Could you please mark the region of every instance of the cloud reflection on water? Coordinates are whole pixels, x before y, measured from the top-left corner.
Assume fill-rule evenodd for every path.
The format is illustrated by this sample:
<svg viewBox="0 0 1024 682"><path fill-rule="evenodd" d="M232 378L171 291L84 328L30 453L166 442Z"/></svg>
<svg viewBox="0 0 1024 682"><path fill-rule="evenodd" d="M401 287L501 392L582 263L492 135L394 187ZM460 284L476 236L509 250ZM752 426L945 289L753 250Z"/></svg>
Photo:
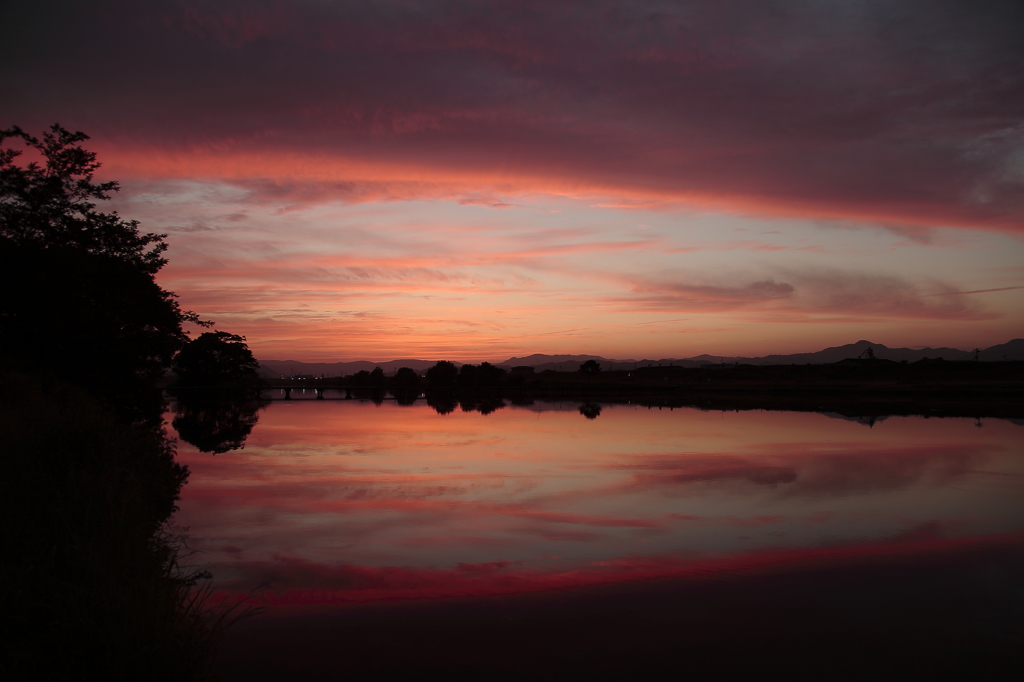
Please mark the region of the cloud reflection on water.
<svg viewBox="0 0 1024 682"><path fill-rule="evenodd" d="M820 448L820 444L794 444L803 448L791 454L771 454L768 458L735 456L728 453L686 453L678 455L639 456L626 463L613 464L609 466L634 472L631 486L643 489L732 482L742 482L779 488L783 494L826 494L835 496L904 488L925 479L934 484L946 483L963 476L984 459L985 448L979 444L932 444L921 446L886 447L858 449L854 446L838 451Z"/></svg>
<svg viewBox="0 0 1024 682"><path fill-rule="evenodd" d="M1004 536L1024 531L1024 465L1017 426L995 421L981 431L969 420L891 419L872 428L807 413L664 411L605 405L599 420L580 420L578 411L509 408L487 415L457 412L441 416L424 404L403 407L344 401L272 405L254 428L245 449L209 456L183 445L178 456L195 471L181 503L178 523L190 528L191 542L211 564L219 589L242 592L269 584L268 599L291 603L493 594L739 570L767 562L777 565L813 557L876 552L889 553Z"/></svg>
<svg viewBox="0 0 1024 682"><path fill-rule="evenodd" d="M275 555L271 561L236 563L234 579L221 583L218 598L229 598L245 594L253 584L279 587L262 595L269 605L338 604L354 602L481 597L593 587L632 581L686 581L717 580L783 571L797 571L855 565L864 561L897 561L1005 548L1020 548L1024 542L1024 533L951 539L921 536L913 534L887 540L826 547L778 549L700 559L636 556L597 562L581 569L536 568L517 561L505 560L475 563L459 563L450 568L357 565L316 563L301 558Z"/></svg>

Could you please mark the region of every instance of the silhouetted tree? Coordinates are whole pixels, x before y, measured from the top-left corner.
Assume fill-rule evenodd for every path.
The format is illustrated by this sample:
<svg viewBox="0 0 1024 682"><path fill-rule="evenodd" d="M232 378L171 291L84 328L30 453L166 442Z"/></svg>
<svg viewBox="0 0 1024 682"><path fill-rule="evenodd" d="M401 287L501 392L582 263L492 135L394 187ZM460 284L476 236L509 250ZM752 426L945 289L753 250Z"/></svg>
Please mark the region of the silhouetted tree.
<svg viewBox="0 0 1024 682"><path fill-rule="evenodd" d="M585 374L591 375L601 372L601 366L597 361L590 359L581 364L578 371Z"/></svg>
<svg viewBox="0 0 1024 682"><path fill-rule="evenodd" d="M258 410L267 405L269 401L251 392L217 392L186 390L177 390L176 395L175 415L172 425L182 440L191 444L201 451L216 454L242 448L258 419Z"/></svg>
<svg viewBox="0 0 1024 682"><path fill-rule="evenodd" d="M181 326L187 322L210 326L193 313L181 311L173 295L156 284L155 275L166 262L164 235L139 232L138 223L95 208L119 188L116 182L95 183L96 156L79 145L89 137L54 125L39 140L16 127L0 131L0 382L3 386L0 434L11 484L2 489L4 527L5 555L18 558L3 575L13 627L5 630L18 655L49 677L133 679L162 674L183 680L199 673L184 671L208 655L209 627L216 625L186 605L195 578L176 572L176 543L164 530L189 471L174 460L174 446L163 430L163 399L156 386L189 339ZM7 144L21 141L39 160L19 164L23 151Z"/></svg>
<svg viewBox="0 0 1024 682"><path fill-rule="evenodd" d="M506 403L500 396L485 394L477 401L476 408L482 415L487 415L499 409L506 407Z"/></svg>
<svg viewBox="0 0 1024 682"><path fill-rule="evenodd" d="M453 387L460 372L453 363L446 361L440 361L426 371L426 378L431 387Z"/></svg>
<svg viewBox="0 0 1024 682"><path fill-rule="evenodd" d="M478 369L478 384L484 386L493 386L499 383L505 375L507 373L505 369L495 366L488 362L482 362Z"/></svg>
<svg viewBox="0 0 1024 682"><path fill-rule="evenodd" d="M420 378L416 371L408 367L400 367L397 371L394 377L394 384L396 388L401 388L405 389L412 388L417 388L420 384Z"/></svg>
<svg viewBox="0 0 1024 682"><path fill-rule="evenodd" d="M580 405L579 412L588 419L592 420L597 418L601 414L602 408L600 405L588 402Z"/></svg>
<svg viewBox="0 0 1024 682"><path fill-rule="evenodd" d="M245 342L244 337L220 331L204 333L187 344L174 359L173 366L178 378L178 384L182 386L225 386L236 387L255 386L260 383L257 371L259 366Z"/></svg>
<svg viewBox="0 0 1024 682"><path fill-rule="evenodd" d="M373 387L382 387L385 382L385 375L383 369L378 366L368 374L368 384Z"/></svg>
<svg viewBox="0 0 1024 682"><path fill-rule="evenodd" d="M443 391L434 393L427 393L426 400L427 404L434 409L439 414L443 415L452 413L460 404L451 391Z"/></svg>
<svg viewBox="0 0 1024 682"><path fill-rule="evenodd" d="M15 160L24 152L14 149L0 149L0 235L20 246L33 246L44 249L56 248L112 257L130 264L138 271L153 275L167 263L161 254L166 250L165 235L139 232L137 221L124 221L116 212L104 213L96 211L94 201L108 200L110 193L119 190L118 182L92 183L94 172L100 167L95 154L77 145L90 138L82 132L71 133L56 123L39 139L26 133L17 126L0 132L0 144L9 138L19 139L43 158L44 166L33 161L23 166L16 165Z"/></svg>
<svg viewBox="0 0 1024 682"><path fill-rule="evenodd" d="M415 389L393 389L392 393L397 405L404 406L414 405L419 397L419 392Z"/></svg>
<svg viewBox="0 0 1024 682"><path fill-rule="evenodd" d="M461 387L472 387L476 385L478 380L478 370L477 366L468 363L462 365L459 369L457 384Z"/></svg>
<svg viewBox="0 0 1024 682"><path fill-rule="evenodd" d="M187 342L174 301L148 275L111 256L78 253L70 249L40 249L33 246L21 247L0 237L0 357L6 363L30 371L52 374L83 386L115 406L124 417L131 419L159 418L162 402L154 387L171 363L175 353Z"/></svg>
<svg viewBox="0 0 1024 682"><path fill-rule="evenodd" d="M465 364L460 367L457 382L460 387L474 387L478 386L487 387L492 387L498 384L506 373L506 370L495 366L488 362L483 362L478 366L470 364Z"/></svg>
<svg viewBox="0 0 1024 682"><path fill-rule="evenodd" d="M392 392L398 405L411 405L415 403L420 394L420 378L416 371L408 367L400 367L391 381L393 386Z"/></svg>
<svg viewBox="0 0 1024 682"><path fill-rule="evenodd" d="M32 371L56 374L88 388L106 399L125 417L159 421L162 401L152 389L170 366L174 356L189 340L181 325L186 322L207 325L194 314L180 310L173 294L156 285L154 276L165 263L163 235L139 232L137 221L125 221L116 214L96 211L96 204L118 189L117 182L94 183L95 155L78 145L89 137L54 126L39 140L16 127L0 132L0 266L0 355L6 364ZM19 140L42 158L19 166L22 150L6 147L7 140Z"/></svg>

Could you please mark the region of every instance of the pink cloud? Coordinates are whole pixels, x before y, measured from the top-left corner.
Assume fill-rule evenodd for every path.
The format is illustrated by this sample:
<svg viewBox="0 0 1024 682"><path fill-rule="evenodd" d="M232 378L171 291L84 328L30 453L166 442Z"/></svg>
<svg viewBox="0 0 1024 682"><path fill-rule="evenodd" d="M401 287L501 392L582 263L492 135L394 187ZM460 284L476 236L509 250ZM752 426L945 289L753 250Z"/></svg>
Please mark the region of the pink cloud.
<svg viewBox="0 0 1024 682"><path fill-rule="evenodd" d="M1018 124L1024 111L1020 73L1019 10L1011 3L986 5L966 15L947 5L857 3L843 14L830 4L792 6L785 21L754 0L723 4L493 3L372 5L216 1L183 3L169 1L139 5L92 3L53 15L44 8L24 8L2 63L8 122L36 128L57 120L93 134L110 171L121 177L217 177L270 193L284 189L300 202L328 195L350 201L419 197L487 197L489 205L502 206L505 193L551 193L593 197L606 204L688 201L754 213L855 218L913 226L937 224L1021 231L1024 217ZM75 59L82 32L89 33L94 64L117 64L83 81L61 65ZM18 58L45 36L50 49L30 60Z"/></svg>
<svg viewBox="0 0 1024 682"><path fill-rule="evenodd" d="M800 270L784 270L777 277L751 281L747 284L702 284L679 279L631 276L615 278L630 284L632 291L628 294L603 297L604 305L636 309L681 312L691 311L708 312L758 309L776 316L776 321L820 318L824 316L857 319L897 318L902 319L939 319L972 321L999 318L999 313L986 311L978 301L970 299L953 285L939 280L928 282L927 287L941 291L931 294L922 286L898 276L817 268Z"/></svg>
<svg viewBox="0 0 1024 682"><path fill-rule="evenodd" d="M961 264L902 272L901 264L865 271L882 247L840 249L825 225L882 227L899 240L884 247L933 256L953 227L1019 234L1024 226L1020 76L1019 12L1010 2L965 13L915 2L785 5L785 19L755 0L720 3L587 2L335 3L207 0L128 3L100 1L51 11L28 2L16 12L19 30L0 46L5 122L36 131L55 121L91 133L106 178L121 180L144 228L171 232L171 263L160 279L191 308L248 337L259 354L330 359L419 355L490 359L534 352L579 352L582 343L603 354L681 354L682 334L708 339L698 352L749 353L754 328L791 326L787 351L845 342L872 324L887 343L995 344L1023 332L1012 314L1021 274L987 268L1000 254L966 254ZM727 219L690 232L697 206L772 222L781 237L715 238ZM82 35L88 35L92 77L83 80L65 66L80 59ZM566 228L528 227L543 211L564 211ZM691 323L638 332L652 315L680 319ZM790 222L820 226L814 237L791 239ZM445 221L456 213L483 216L471 224ZM963 248L980 233L963 231Z"/></svg>

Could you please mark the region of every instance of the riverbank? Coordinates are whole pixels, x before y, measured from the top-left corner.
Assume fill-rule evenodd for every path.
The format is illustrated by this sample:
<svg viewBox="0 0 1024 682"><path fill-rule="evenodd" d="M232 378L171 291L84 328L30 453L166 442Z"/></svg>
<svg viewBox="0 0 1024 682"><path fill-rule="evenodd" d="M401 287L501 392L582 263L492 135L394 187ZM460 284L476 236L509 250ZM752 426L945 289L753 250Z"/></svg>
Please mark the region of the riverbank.
<svg viewBox="0 0 1024 682"><path fill-rule="evenodd" d="M187 569L184 537L169 523L189 470L176 461L174 447L162 428L124 421L104 403L81 388L45 376L6 372L0 375L5 390L0 395L0 435L5 457L5 474L0 490L0 516L5 548L0 577L5 593L2 635L4 649L0 669L10 679L67 679L95 676L99 679L210 680L217 615L207 611L195 583L205 574Z"/></svg>

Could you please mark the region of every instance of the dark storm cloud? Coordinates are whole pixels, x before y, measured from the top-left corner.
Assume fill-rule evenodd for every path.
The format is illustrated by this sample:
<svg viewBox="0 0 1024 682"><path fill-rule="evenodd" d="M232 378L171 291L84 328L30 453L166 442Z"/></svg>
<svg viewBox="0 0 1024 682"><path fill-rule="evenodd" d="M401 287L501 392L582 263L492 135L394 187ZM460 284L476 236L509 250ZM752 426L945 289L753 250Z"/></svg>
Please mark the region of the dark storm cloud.
<svg viewBox="0 0 1024 682"><path fill-rule="evenodd" d="M584 190L697 199L745 210L854 216L893 223L971 225L1020 229L1024 224L1024 7L1016 2L856 1L849 2L745 0L708 3L271 2L21 3L3 9L4 24L12 28L0 49L3 123L38 127L57 120L120 146L220 154L276 152L431 168L466 178L477 172L500 173L534 191L553 178ZM356 176L339 182L346 198L381 194L352 185ZM283 169L267 166L263 177L280 177Z"/></svg>

